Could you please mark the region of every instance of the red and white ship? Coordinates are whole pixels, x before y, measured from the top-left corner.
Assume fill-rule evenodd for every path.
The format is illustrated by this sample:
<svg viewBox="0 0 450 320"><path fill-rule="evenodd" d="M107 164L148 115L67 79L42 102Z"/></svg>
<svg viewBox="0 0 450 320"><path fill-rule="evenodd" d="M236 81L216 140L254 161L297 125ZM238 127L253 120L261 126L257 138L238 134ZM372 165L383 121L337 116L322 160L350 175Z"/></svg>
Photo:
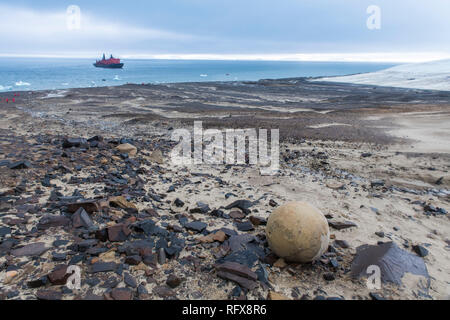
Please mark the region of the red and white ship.
<svg viewBox="0 0 450 320"><path fill-rule="evenodd" d="M97 60L96 63L92 64L96 67L103 68L122 68L124 64L118 59L115 58L111 55L109 59L107 59L105 58L105 54L103 54L103 56L102 60Z"/></svg>

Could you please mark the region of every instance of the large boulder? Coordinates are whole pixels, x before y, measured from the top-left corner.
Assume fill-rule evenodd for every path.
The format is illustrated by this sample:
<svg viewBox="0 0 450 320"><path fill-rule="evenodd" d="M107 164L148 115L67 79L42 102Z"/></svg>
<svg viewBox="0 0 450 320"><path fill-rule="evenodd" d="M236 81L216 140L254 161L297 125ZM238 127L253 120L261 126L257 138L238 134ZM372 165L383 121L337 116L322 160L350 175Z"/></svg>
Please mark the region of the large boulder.
<svg viewBox="0 0 450 320"><path fill-rule="evenodd" d="M317 259L327 250L328 246L330 233L327 221L323 214L316 208L305 202L290 202L274 210L268 219L266 230L267 239L270 247L275 254L287 261L305 263L313 261Z"/></svg>

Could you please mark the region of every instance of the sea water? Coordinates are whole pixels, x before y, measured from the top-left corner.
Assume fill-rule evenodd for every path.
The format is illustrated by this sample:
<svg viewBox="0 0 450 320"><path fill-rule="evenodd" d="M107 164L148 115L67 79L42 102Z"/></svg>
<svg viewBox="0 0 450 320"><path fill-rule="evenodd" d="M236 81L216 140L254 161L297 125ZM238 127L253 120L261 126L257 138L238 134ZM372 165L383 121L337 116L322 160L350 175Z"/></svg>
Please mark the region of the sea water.
<svg viewBox="0 0 450 320"><path fill-rule="evenodd" d="M123 85L127 83L134 83L138 84L147 83L201 82L208 81L253 81L263 79L302 77L335 76L371 72L385 69L394 66L394 64L384 63L338 62L303 62L281 61L222 61L200 60L133 60L123 59L124 69L112 69L94 68L92 59L16 58L0 58L0 91L48 90L72 88Z"/></svg>

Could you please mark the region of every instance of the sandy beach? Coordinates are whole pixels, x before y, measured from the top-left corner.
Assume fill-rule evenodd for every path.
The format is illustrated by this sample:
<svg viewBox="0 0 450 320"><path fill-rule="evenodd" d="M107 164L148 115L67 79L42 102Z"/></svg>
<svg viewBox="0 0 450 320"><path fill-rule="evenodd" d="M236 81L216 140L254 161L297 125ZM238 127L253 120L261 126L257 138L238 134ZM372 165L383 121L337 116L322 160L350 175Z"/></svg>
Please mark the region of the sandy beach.
<svg viewBox="0 0 450 320"><path fill-rule="evenodd" d="M215 82L144 85L22 92L11 103L12 93L0 93L0 297L4 299L248 299L252 300L279 297L286 299L450 299L450 143L450 92L313 81L301 78L248 82ZM280 130L280 171L274 176L262 176L256 165L194 165L181 169L171 164L169 154L174 145L170 134L177 128L192 128L194 121L202 121L204 128L258 128ZM274 208L291 201L307 201L323 212L330 226L330 247L318 261L306 264L289 263L275 256L266 243L265 222ZM390 242L424 261L429 277L406 273L401 284L384 282L379 290L367 288L366 279L353 277L351 271L358 247ZM241 263L258 277L235 282L230 274L220 276L220 264L229 261ZM82 269L81 290L71 290L62 285L67 265L77 265ZM90 221L79 224L74 215L81 206L89 215ZM127 143L135 147L136 154L119 152L117 146ZM248 206L231 205L238 200L245 200Z"/></svg>

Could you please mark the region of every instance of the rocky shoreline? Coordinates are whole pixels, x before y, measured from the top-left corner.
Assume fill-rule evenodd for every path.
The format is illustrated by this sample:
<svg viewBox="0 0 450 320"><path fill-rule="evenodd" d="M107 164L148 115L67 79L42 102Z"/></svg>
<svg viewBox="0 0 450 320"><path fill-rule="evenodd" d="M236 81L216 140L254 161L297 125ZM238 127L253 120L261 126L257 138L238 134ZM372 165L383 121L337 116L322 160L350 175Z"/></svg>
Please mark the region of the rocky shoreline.
<svg viewBox="0 0 450 320"><path fill-rule="evenodd" d="M14 103L1 103L0 138L0 299L98 299L102 300L165 299L448 299L450 278L449 202L450 198L450 152L424 152L408 140L391 134L398 117L408 117L413 112L436 112L444 121L449 114L450 102L444 93L305 82L291 79L251 83L215 83L75 89L59 92L23 92ZM193 119L202 121L209 127L282 127L280 153L280 172L275 176L261 176L257 167L250 165L197 165L181 170L170 163L169 153L176 144L169 138L174 128L192 126ZM265 233L265 225L270 212L284 203L298 200L307 201L322 211L327 219L331 233L330 246L318 261L306 264L289 263L270 252ZM356 274L355 263L359 266L367 245L384 248L378 259L400 264L418 259L427 267L415 273L409 269L393 270L391 281L384 281L380 289L368 288L365 277ZM81 289L70 289L65 285L68 278L67 267L76 265L81 269ZM400 273L401 282L393 282Z"/></svg>

